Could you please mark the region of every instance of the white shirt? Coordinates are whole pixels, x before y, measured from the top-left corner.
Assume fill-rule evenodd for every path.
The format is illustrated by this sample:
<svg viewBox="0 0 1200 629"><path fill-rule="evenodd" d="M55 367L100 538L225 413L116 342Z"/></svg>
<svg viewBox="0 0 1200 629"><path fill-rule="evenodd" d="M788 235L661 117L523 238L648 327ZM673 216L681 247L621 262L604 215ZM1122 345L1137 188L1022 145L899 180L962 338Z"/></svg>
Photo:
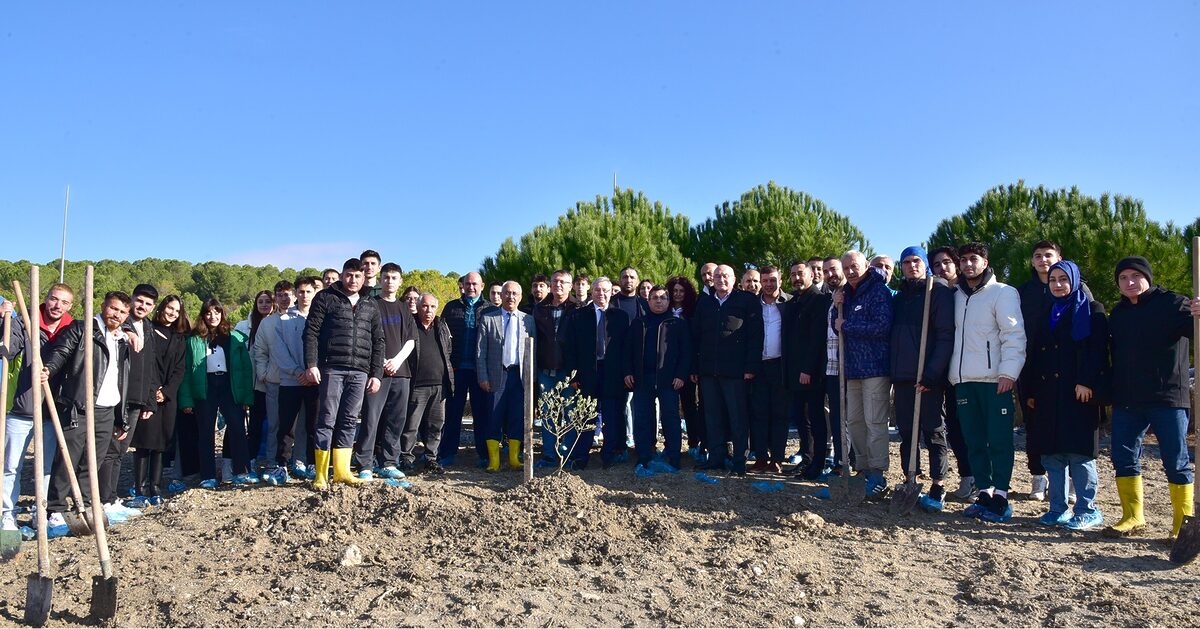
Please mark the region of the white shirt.
<svg viewBox="0 0 1200 629"><path fill-rule="evenodd" d="M95 405L102 407L114 407L121 403L118 379L119 337L107 329L102 318L97 316L98 323L104 331L103 335L108 354L108 360L105 373L101 375L100 387L96 395Z"/></svg>
<svg viewBox="0 0 1200 629"><path fill-rule="evenodd" d="M764 342L762 354L763 360L774 359L781 357L781 329L782 319L778 301L772 304L762 303L762 312L764 331Z"/></svg>
<svg viewBox="0 0 1200 629"><path fill-rule="evenodd" d="M520 364L520 332L519 327L522 321L516 317L516 313L511 313L506 310L503 313L504 336L503 349L503 363L505 367L509 367Z"/></svg>
<svg viewBox="0 0 1200 629"><path fill-rule="evenodd" d="M215 347L207 347L206 368L207 373L228 372L227 359L223 347L219 346Z"/></svg>
<svg viewBox="0 0 1200 629"><path fill-rule="evenodd" d="M723 298L717 295L715 291L711 294L718 302L721 307L733 293L732 290L725 294L727 295Z"/></svg>
<svg viewBox="0 0 1200 629"><path fill-rule="evenodd" d="M132 326L138 338L141 343L141 347L145 347L144 320L136 320L132 322Z"/></svg>

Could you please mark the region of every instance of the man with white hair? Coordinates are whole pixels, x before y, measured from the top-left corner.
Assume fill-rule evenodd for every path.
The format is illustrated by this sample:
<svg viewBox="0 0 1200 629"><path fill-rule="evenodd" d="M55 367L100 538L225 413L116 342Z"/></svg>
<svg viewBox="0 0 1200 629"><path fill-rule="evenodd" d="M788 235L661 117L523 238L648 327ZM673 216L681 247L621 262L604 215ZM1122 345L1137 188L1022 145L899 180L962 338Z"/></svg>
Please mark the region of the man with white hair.
<svg viewBox="0 0 1200 629"><path fill-rule="evenodd" d="M523 468L520 455L524 434L524 387L536 385L522 381L521 366L524 359L533 360L532 356L525 357L524 341L537 333L532 315L518 311L522 295L521 285L515 281L508 281L503 284L501 307L483 313L478 324L476 374L480 388L491 396L490 412L487 422L481 427L485 442L487 458L486 472L497 472L500 468L500 446L502 438L507 436L509 468L516 469Z"/></svg>

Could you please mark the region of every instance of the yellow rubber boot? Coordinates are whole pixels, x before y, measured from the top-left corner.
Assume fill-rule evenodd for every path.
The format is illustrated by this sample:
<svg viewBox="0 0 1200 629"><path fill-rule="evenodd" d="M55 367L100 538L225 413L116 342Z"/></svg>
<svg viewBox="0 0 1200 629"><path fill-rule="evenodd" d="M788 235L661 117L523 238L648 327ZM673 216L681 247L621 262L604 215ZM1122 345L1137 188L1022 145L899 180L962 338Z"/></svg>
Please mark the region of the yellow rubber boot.
<svg viewBox="0 0 1200 629"><path fill-rule="evenodd" d="M508 441L508 461L510 469L519 470L523 469L523 464L520 458L521 448L522 443L520 440L510 439Z"/></svg>
<svg viewBox="0 0 1200 629"><path fill-rule="evenodd" d="M1172 484L1169 485L1171 499L1173 507L1173 517L1172 530L1169 538L1173 540L1178 536L1184 517L1194 515L1194 489L1193 484L1189 483L1185 484Z"/></svg>
<svg viewBox="0 0 1200 629"><path fill-rule="evenodd" d="M352 452L352 448L336 448L332 450L333 474L332 482L353 485L361 484L365 481L356 477L352 472L350 466Z"/></svg>
<svg viewBox="0 0 1200 629"><path fill-rule="evenodd" d="M315 460L313 464L315 471L315 477L313 483L314 488L321 490L328 489L328 472L330 460L330 450L315 450Z"/></svg>
<svg viewBox="0 0 1200 629"><path fill-rule="evenodd" d="M1117 477L1116 482L1123 513L1122 518L1118 523L1107 528L1104 533L1110 537L1125 537L1136 533L1145 527L1143 504L1143 484L1141 476L1129 476L1127 477Z"/></svg>
<svg viewBox="0 0 1200 629"><path fill-rule="evenodd" d="M488 472L498 472L500 467L500 441L490 439L485 441L488 455L488 464L484 471Z"/></svg>

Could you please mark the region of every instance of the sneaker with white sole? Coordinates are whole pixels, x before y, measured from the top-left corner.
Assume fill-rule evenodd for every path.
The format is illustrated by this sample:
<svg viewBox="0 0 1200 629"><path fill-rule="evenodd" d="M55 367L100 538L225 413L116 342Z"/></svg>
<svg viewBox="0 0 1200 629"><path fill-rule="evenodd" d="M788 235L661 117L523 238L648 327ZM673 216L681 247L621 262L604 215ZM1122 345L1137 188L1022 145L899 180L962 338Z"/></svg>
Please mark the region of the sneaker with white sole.
<svg viewBox="0 0 1200 629"><path fill-rule="evenodd" d="M51 513L47 521L47 537L53 539L53 538L64 537L70 534L70 530L61 513Z"/></svg>
<svg viewBox="0 0 1200 629"><path fill-rule="evenodd" d="M403 479L406 477L405 473L393 465L383 466L373 471L378 476L385 479Z"/></svg>
<svg viewBox="0 0 1200 629"><path fill-rule="evenodd" d="M973 476L961 477L959 486L951 495L960 500L964 500L968 501L977 495L978 491L975 485L975 480Z"/></svg>
<svg viewBox="0 0 1200 629"><path fill-rule="evenodd" d="M218 486L218 481L215 479L206 479L199 482L199 487L205 489L216 489Z"/></svg>
<svg viewBox="0 0 1200 629"><path fill-rule="evenodd" d="M1030 499L1037 501L1043 501L1045 500L1048 488L1048 479L1047 475L1036 475L1031 478L1031 484Z"/></svg>
<svg viewBox="0 0 1200 629"><path fill-rule="evenodd" d="M1103 525L1104 519L1102 514L1098 508L1090 513L1077 515L1072 516L1063 526L1069 530L1078 531L1085 531L1097 528Z"/></svg>

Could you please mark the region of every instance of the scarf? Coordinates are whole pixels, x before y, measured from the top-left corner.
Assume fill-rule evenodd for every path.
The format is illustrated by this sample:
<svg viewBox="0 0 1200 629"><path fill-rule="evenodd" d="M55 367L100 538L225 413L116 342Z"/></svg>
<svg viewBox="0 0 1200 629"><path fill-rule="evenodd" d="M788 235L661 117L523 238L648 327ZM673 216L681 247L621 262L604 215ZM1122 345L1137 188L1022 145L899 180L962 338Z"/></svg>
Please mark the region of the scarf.
<svg viewBox="0 0 1200 629"><path fill-rule="evenodd" d="M1091 312L1090 303L1085 295L1080 289L1081 283L1079 267L1073 262L1068 260L1061 260L1049 268L1050 274L1056 269L1060 270L1066 274L1071 284L1071 291L1068 295L1061 297L1055 297L1050 311L1050 327L1053 331L1064 314L1071 312L1071 338L1076 341L1081 341L1090 336L1091 331L1090 320Z"/></svg>

